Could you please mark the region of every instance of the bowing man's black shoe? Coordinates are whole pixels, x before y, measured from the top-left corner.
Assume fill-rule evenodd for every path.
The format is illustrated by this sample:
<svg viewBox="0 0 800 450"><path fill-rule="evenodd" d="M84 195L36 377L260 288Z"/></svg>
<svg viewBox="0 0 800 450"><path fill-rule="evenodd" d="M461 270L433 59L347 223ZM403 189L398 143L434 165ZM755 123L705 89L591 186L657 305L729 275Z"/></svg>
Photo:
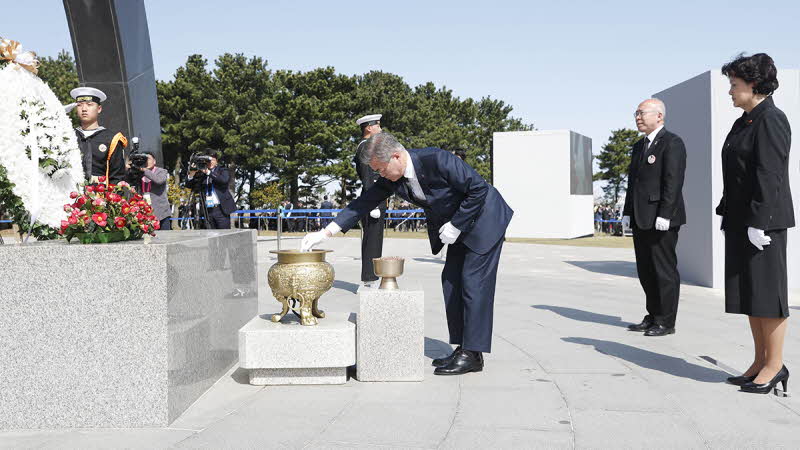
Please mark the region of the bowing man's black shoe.
<svg viewBox="0 0 800 450"><path fill-rule="evenodd" d="M779 382L782 383L783 393L783 397L788 397L787 389L789 374L789 372L785 365L784 365L778 373L774 376L772 380L764 384L757 384L751 381L741 386L740 391L742 392L751 393L766 394L774 390L775 390L777 396L777 391L776 387Z"/></svg>
<svg viewBox="0 0 800 450"><path fill-rule="evenodd" d="M745 384L753 381L756 377L757 376L735 376L731 377L728 377L726 380L727 383L732 385L741 386Z"/></svg>
<svg viewBox="0 0 800 450"><path fill-rule="evenodd" d="M484 363L482 353L478 352L460 349L453 358L447 366L435 368L434 375L459 375L471 372L479 372L483 370Z"/></svg>
<svg viewBox="0 0 800 450"><path fill-rule="evenodd" d="M443 367L447 365L454 359L456 354L461 350L460 344L449 356L442 358L437 358L432 361L432 366L437 367Z"/></svg>
<svg viewBox="0 0 800 450"><path fill-rule="evenodd" d="M675 333L675 327L667 327L658 324L654 324L649 328L645 331L644 335L654 337L664 336Z"/></svg>
<svg viewBox="0 0 800 450"><path fill-rule="evenodd" d="M632 324L628 326L628 331L633 331L640 332L645 331L652 327L654 323L650 316L645 316L642 322L638 324Z"/></svg>

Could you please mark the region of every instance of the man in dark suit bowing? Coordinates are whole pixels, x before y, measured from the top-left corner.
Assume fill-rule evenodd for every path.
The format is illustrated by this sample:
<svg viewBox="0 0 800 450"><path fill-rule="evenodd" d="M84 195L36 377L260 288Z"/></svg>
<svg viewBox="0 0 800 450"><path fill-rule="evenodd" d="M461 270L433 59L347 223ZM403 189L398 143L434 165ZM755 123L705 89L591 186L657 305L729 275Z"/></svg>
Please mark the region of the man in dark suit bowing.
<svg viewBox="0 0 800 450"><path fill-rule="evenodd" d="M641 103L635 113L637 129L646 135L634 144L628 175L628 187L623 213L623 226L633 229L634 243L638 277L646 295L647 314L641 323L629 326L630 331L644 331L646 336L663 336L674 333L680 290L680 277L677 267L676 248L680 226L686 224L686 216L682 190L686 165L686 151L682 138L664 129L665 105L660 99L648 99Z"/></svg>
<svg viewBox="0 0 800 450"><path fill-rule="evenodd" d="M341 230L348 231L362 217L394 194L424 208L432 253L437 254L445 244L449 244L446 263L441 275L451 344L458 346L450 356L433 361L436 375L456 375L483 370L483 352L491 352L493 306L497 271L505 232L513 213L498 191L484 180L475 170L450 152L436 148L406 149L389 133L381 133L367 140L360 156L382 177L374 185L346 207L326 229L305 236L301 245L301 250L308 250Z"/></svg>

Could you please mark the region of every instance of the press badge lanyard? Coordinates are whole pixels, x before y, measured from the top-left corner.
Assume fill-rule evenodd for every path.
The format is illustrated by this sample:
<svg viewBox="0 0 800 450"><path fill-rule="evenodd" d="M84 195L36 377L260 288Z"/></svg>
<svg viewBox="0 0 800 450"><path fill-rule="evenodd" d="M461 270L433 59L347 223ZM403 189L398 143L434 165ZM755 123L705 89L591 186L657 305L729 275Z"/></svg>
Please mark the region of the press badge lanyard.
<svg viewBox="0 0 800 450"><path fill-rule="evenodd" d="M150 193L152 189L152 181L148 180L149 181L145 181L145 177L142 177L142 193L143 197L148 204L152 204L151 195Z"/></svg>
<svg viewBox="0 0 800 450"><path fill-rule="evenodd" d="M206 194L206 207L208 208L212 208L216 205L214 205L213 194L213 184L211 183L210 174L206 178L207 185Z"/></svg>

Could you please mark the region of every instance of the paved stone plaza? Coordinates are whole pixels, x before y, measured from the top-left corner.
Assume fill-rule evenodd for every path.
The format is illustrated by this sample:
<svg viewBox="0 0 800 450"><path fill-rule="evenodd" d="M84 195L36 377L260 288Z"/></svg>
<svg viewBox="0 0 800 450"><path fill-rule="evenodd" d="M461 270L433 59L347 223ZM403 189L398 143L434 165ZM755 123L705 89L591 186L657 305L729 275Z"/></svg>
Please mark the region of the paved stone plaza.
<svg viewBox="0 0 800 450"><path fill-rule="evenodd" d="M343 386L249 386L247 373L235 367L167 429L97 429L0 432L0 448L357 448L380 447L403 448L800 448L800 391L796 397L744 394L722 381L727 375L747 368L752 354L746 318L723 313L723 291L683 285L676 335L653 339L625 330L627 324L641 320L645 305L636 275L633 250L506 243L501 261L496 301L493 352L487 355L485 372L458 377L433 377L433 368L427 365L424 383L360 383L353 377ZM430 255L427 240L393 239L385 241L384 255L406 256L406 274L397 280L403 289L425 289L425 363L449 351L439 278L443 261ZM357 232L325 243L336 271L335 287L320 299L320 308L330 313L358 311L359 242ZM279 307L266 286L266 271L274 261L275 239L259 242L260 313L278 313ZM786 344L786 365L799 374L789 382L789 392L800 389L800 340L792 317ZM800 316L800 293L793 292L789 305ZM284 248L299 246L299 239L284 240Z"/></svg>

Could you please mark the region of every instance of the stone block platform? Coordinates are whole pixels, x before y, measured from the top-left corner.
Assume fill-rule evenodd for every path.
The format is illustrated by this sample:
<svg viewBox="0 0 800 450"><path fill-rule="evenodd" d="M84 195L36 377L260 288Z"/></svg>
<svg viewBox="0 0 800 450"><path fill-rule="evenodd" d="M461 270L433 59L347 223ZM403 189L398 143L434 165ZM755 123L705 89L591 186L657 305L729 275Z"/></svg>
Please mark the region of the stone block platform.
<svg viewBox="0 0 800 450"><path fill-rule="evenodd" d="M347 380L347 368L355 363L355 345L356 325L346 314L330 314L315 326L302 326L295 315L287 315L282 322L272 323L269 314L254 317L239 332L240 368L249 369L250 384L257 385L334 384L344 384Z"/></svg>
<svg viewBox="0 0 800 450"><path fill-rule="evenodd" d="M164 231L152 239L110 244L83 245L62 240L0 246L0 389L0 429L119 427L166 427L233 366L237 360L237 330L257 313L256 241L254 231L212 230L206 231Z"/></svg>
<svg viewBox="0 0 800 450"><path fill-rule="evenodd" d="M424 359L424 291L364 289L359 292L359 312L357 318L357 380L362 381L423 381L425 368Z"/></svg>

